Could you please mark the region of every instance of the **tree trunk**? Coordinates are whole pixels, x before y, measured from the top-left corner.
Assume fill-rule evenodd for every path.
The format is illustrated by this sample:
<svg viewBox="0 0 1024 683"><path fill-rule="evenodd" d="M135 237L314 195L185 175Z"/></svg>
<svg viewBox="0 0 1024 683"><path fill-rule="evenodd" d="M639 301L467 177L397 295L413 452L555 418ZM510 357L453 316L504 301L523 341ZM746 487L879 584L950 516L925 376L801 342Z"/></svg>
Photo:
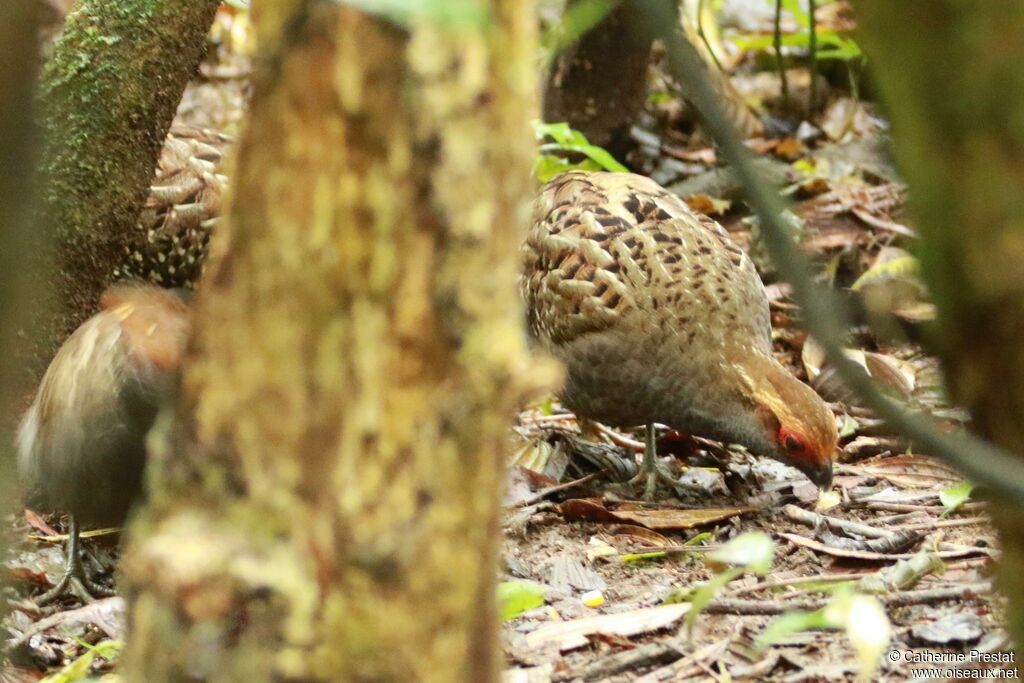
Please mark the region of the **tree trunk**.
<svg viewBox="0 0 1024 683"><path fill-rule="evenodd" d="M548 76L543 95L543 119L547 122L567 122L586 136L591 143L604 147L620 158L624 158L631 146L630 130L643 109L648 94L648 70L654 38L636 3L623 2L573 44L556 57ZM685 20L681 26L686 37L704 58L708 75L732 121L744 138L763 134L763 126L726 75L717 66L692 24ZM680 83L682 95L688 97L687 83Z"/></svg>
<svg viewBox="0 0 1024 683"><path fill-rule="evenodd" d="M531 2L482 0L474 4L486 26L439 24L425 14L404 27L346 6L280 0L261 4L256 25L262 68L256 73L250 125L239 150L233 206L214 239L198 302L193 343L175 422L153 455L151 504L133 527L122 569L131 601L131 636L123 668L129 680L168 680L493 681L498 661L493 595L498 541L499 490L510 418L529 383L552 378L547 364L528 364L517 292L518 244L528 217L535 17Z"/></svg>
<svg viewBox="0 0 1024 683"><path fill-rule="evenodd" d="M940 312L941 337L937 342L955 398L972 411L974 428L986 438L1024 456L1024 238L1024 60L1024 5L1017 0L964 3L954 0L909 0L897 3L880 0L860 0L864 40L890 109L896 153L912 190L912 202L921 234L922 267ZM1024 574L1017 569L1024 564L1024 501L1001 501L991 509L1004 545L1002 584L1010 598L1010 627L1018 643L1024 642Z"/></svg>
<svg viewBox="0 0 1024 683"><path fill-rule="evenodd" d="M591 143L604 147L621 158L631 146L629 131L646 100L648 88L647 72L654 38L637 15L632 2L620 5L554 59L543 93L543 119L548 122L567 122L586 136Z"/></svg>
<svg viewBox="0 0 1024 683"><path fill-rule="evenodd" d="M44 139L40 163L40 205L36 222L54 235L55 253L51 267L61 315L48 323L51 344L56 344L94 310L100 294L121 262L125 260L158 155L184 88L196 69L205 47L205 37L219 1L213 0L80 0L71 14L41 78L39 102Z"/></svg>
<svg viewBox="0 0 1024 683"><path fill-rule="evenodd" d="M43 280L22 265L42 249L46 238L37 230L32 230L28 218L33 145L32 124L32 105L38 62L37 36L43 17L41 4L34 0L8 0L0 4L0 94L0 177L0 319L0 511L8 512L7 502L14 492L13 432L33 380L12 352L22 335L32 336L27 313L32 299L42 306Z"/></svg>

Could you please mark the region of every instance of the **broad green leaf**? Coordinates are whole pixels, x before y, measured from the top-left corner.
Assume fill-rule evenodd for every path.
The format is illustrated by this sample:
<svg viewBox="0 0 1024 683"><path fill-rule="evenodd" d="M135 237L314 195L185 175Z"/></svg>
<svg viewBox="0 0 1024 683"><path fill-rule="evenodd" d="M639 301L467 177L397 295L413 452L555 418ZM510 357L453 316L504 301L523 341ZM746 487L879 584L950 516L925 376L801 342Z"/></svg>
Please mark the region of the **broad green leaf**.
<svg viewBox="0 0 1024 683"><path fill-rule="evenodd" d="M540 153L534 165L534 175L540 182L546 182L563 172L573 170L628 172L627 168L618 162L614 157L601 147L591 144L583 134L573 129L566 122L546 123L534 121L533 126L537 140L543 143L539 148ZM586 157L583 161L575 162L563 158L559 153L575 153ZM542 142L548 138L554 142Z"/></svg>
<svg viewBox="0 0 1024 683"><path fill-rule="evenodd" d="M538 156L534 166L534 176L541 182L547 182L562 173L571 170L599 171L602 170L600 166L589 158L577 163L571 162L561 157L548 154L544 154Z"/></svg>
<svg viewBox="0 0 1024 683"><path fill-rule="evenodd" d="M969 501L974 487L969 481L964 481L954 486L943 490L939 494L940 501L945 508L944 516L954 512L966 502Z"/></svg>
<svg viewBox="0 0 1024 683"><path fill-rule="evenodd" d="M902 280L915 281L919 280L920 266L918 260L913 255L906 255L873 266L867 270L850 286L853 291L858 291L868 285L884 280Z"/></svg>
<svg viewBox="0 0 1024 683"><path fill-rule="evenodd" d="M545 32L541 38L541 45L548 50L551 57L555 56L567 47L575 43L592 28L602 21L607 14L617 7L621 0L578 0L566 7L558 23Z"/></svg>
<svg viewBox="0 0 1024 683"><path fill-rule="evenodd" d="M809 27L810 21L809 14L804 10L800 0L782 0L783 8L788 11L801 26L805 28Z"/></svg>
<svg viewBox="0 0 1024 683"><path fill-rule="evenodd" d="M428 22L448 27L478 29L486 28L491 22L491 16L487 5L473 0L338 0L342 4L346 4L374 15L380 16L402 26L407 26L420 22Z"/></svg>
<svg viewBox="0 0 1024 683"><path fill-rule="evenodd" d="M528 581L516 581L514 582L503 582L498 585L497 596L499 610L502 620L507 621L529 610L540 606L544 604L547 589L544 585Z"/></svg>

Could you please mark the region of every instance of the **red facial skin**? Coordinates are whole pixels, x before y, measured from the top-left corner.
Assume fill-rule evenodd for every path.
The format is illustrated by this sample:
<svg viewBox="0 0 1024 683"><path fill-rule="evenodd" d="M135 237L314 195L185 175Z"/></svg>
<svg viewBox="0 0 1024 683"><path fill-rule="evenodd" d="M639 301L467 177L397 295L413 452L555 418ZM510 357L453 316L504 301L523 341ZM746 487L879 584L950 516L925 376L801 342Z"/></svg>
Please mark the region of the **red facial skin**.
<svg viewBox="0 0 1024 683"><path fill-rule="evenodd" d="M803 435L786 427L780 427L776 435L777 442L784 454L784 461L800 470L823 491L830 489L832 481L832 462L827 451L821 452Z"/></svg>
<svg viewBox="0 0 1024 683"><path fill-rule="evenodd" d="M777 436L777 442L790 457L796 459L802 459L812 457L812 453L809 445L803 436L791 430L784 426L779 428Z"/></svg>

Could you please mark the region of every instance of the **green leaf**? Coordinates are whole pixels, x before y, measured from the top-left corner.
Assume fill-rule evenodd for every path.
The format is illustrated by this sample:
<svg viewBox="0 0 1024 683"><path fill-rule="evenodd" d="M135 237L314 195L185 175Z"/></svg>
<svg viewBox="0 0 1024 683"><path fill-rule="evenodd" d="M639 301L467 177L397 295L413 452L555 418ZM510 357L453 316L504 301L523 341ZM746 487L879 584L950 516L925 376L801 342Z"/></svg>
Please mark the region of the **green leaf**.
<svg viewBox="0 0 1024 683"><path fill-rule="evenodd" d="M791 634L814 629L845 629L848 640L856 653L861 677L871 681L880 657L888 649L891 637L891 625L881 603L874 597L848 591L837 594L823 609L810 612L796 612L785 614L773 621L755 640L755 649L759 652Z"/></svg>
<svg viewBox="0 0 1024 683"><path fill-rule="evenodd" d="M236 9L242 10L246 10L246 11L250 9L250 4L249 0L222 0L223 4L227 5Z"/></svg>
<svg viewBox="0 0 1024 683"><path fill-rule="evenodd" d="M512 619L526 611L540 606L544 604L547 589L544 585L528 581L520 581L516 582L503 582L498 585L497 598L499 610L502 620L506 621Z"/></svg>
<svg viewBox="0 0 1024 683"><path fill-rule="evenodd" d="M691 628L704 608L712 601L719 591L735 578L739 576L745 571L741 568L735 567L717 574L705 583L694 588L689 597L691 608L687 614L686 621L687 626Z"/></svg>
<svg viewBox="0 0 1024 683"><path fill-rule="evenodd" d="M59 671L43 679L40 683L80 683L86 681L95 680L89 675L92 663L97 656L113 661L118 656L124 645L123 641L115 640L107 640L94 645L78 640L79 645L85 648L86 652L65 666Z"/></svg>
<svg viewBox="0 0 1024 683"><path fill-rule="evenodd" d="M711 532L703 532L697 534L685 542L683 545L688 546L695 546L714 539L714 534Z"/></svg>
<svg viewBox="0 0 1024 683"><path fill-rule="evenodd" d="M783 8L787 10L802 27L808 28L810 24L810 16L803 8L799 0L782 0Z"/></svg>
<svg viewBox="0 0 1024 683"><path fill-rule="evenodd" d="M912 255L898 257L880 264L875 265L865 271L851 286L852 291L858 291L868 285L884 280L903 280L915 282L919 281L920 266L918 260Z"/></svg>
<svg viewBox="0 0 1024 683"><path fill-rule="evenodd" d="M819 60L836 59L844 61L852 61L863 57L863 52L855 40L834 30L826 30L817 32L817 51L816 56ZM735 44L742 49L758 51L774 50L774 35L743 35L734 39ZM800 12L803 18L800 22L802 26L801 31L781 36L781 42L784 47L796 47L806 49L810 49L810 34L807 14Z"/></svg>
<svg viewBox="0 0 1024 683"><path fill-rule="evenodd" d="M755 648L757 652L761 652L769 646L792 634L815 629L823 629L831 627L824 616L824 608L810 612L801 611L784 614L771 622L755 640Z"/></svg>
<svg viewBox="0 0 1024 683"><path fill-rule="evenodd" d="M487 5L476 0L339 0L340 4L345 4L374 15L380 16L401 26L410 26L415 23L426 22L453 28L483 29L491 24L491 15Z"/></svg>
<svg viewBox="0 0 1024 683"><path fill-rule="evenodd" d="M768 535L761 532L749 532L740 535L733 539L717 550L709 553L708 558L716 562L744 568L763 575L770 571L774 558L774 543Z"/></svg>
<svg viewBox="0 0 1024 683"><path fill-rule="evenodd" d="M621 164L609 153L599 146L591 145L583 134L573 129L566 122L544 123L535 121L533 125L537 139L542 142L550 138L553 142L541 144L539 149L541 153L534 165L534 173L540 182L546 182L561 173L570 170L603 170L615 172L628 172L627 168ZM582 162L571 162L558 155L566 153L573 153L585 156Z"/></svg>
<svg viewBox="0 0 1024 683"><path fill-rule="evenodd" d="M653 552L624 554L620 556L620 562L623 564L638 564L652 561L662 559L668 556L668 553L661 551L651 551Z"/></svg>
<svg viewBox="0 0 1024 683"><path fill-rule="evenodd" d="M582 162L574 163L555 155L546 154L538 156L534 166L534 175L541 182L547 182L562 173L571 170L600 171L601 167L590 159L586 159Z"/></svg>
<svg viewBox="0 0 1024 683"><path fill-rule="evenodd" d="M620 0L579 0L567 6L558 23L545 31L541 38L541 45L549 51L549 55L553 57L569 46L576 42L591 29L599 23L618 5Z"/></svg>
<svg viewBox="0 0 1024 683"><path fill-rule="evenodd" d="M541 407L541 411L543 415L547 416L551 416L553 413L553 398L549 396L543 403Z"/></svg>
<svg viewBox="0 0 1024 683"><path fill-rule="evenodd" d="M939 494L940 501L945 508L944 516L953 513L966 502L969 501L974 487L970 482L964 481L952 487L942 490Z"/></svg>

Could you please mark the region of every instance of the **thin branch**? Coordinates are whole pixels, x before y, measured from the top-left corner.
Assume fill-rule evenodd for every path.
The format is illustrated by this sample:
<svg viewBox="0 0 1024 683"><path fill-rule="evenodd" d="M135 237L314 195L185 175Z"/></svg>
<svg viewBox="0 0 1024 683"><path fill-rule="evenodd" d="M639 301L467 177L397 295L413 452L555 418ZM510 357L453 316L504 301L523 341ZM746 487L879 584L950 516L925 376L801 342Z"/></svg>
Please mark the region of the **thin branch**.
<svg viewBox="0 0 1024 683"><path fill-rule="evenodd" d="M776 55L776 61L781 83L781 89L784 109L789 110L790 103L788 82L786 73L783 52L781 24L782 10L782 0L776 0L775 9L773 43Z"/></svg>
<svg viewBox="0 0 1024 683"><path fill-rule="evenodd" d="M942 434L929 416L910 412L881 393L867 374L844 354L843 345L848 317L845 304L829 290L821 288L814 282L807 260L790 237L781 217L783 205L778 194L761 181L749 153L733 129L703 69L699 54L673 29L679 22L671 0L640 0L646 19L654 32L665 44L671 72L675 78L688 84L692 102L703 115L705 123L746 189L748 201L764 227L765 244L778 269L792 285L794 297L806 313L805 325L826 350L828 359L846 385L881 418L917 444L919 450L942 458L958 468L976 483L990 487L993 492L1024 501L1024 460L969 434Z"/></svg>
<svg viewBox="0 0 1024 683"><path fill-rule="evenodd" d="M698 34L705 46L709 54L711 59L719 71L724 71L722 65L705 32L703 24L703 18L704 0L698 0L697 9L696 22Z"/></svg>
<svg viewBox="0 0 1024 683"><path fill-rule="evenodd" d="M809 36L809 54L810 85L809 106L807 115L808 121L813 115L817 101L817 77L818 73L817 52L817 36L815 12L816 12L816 0L808 0Z"/></svg>

